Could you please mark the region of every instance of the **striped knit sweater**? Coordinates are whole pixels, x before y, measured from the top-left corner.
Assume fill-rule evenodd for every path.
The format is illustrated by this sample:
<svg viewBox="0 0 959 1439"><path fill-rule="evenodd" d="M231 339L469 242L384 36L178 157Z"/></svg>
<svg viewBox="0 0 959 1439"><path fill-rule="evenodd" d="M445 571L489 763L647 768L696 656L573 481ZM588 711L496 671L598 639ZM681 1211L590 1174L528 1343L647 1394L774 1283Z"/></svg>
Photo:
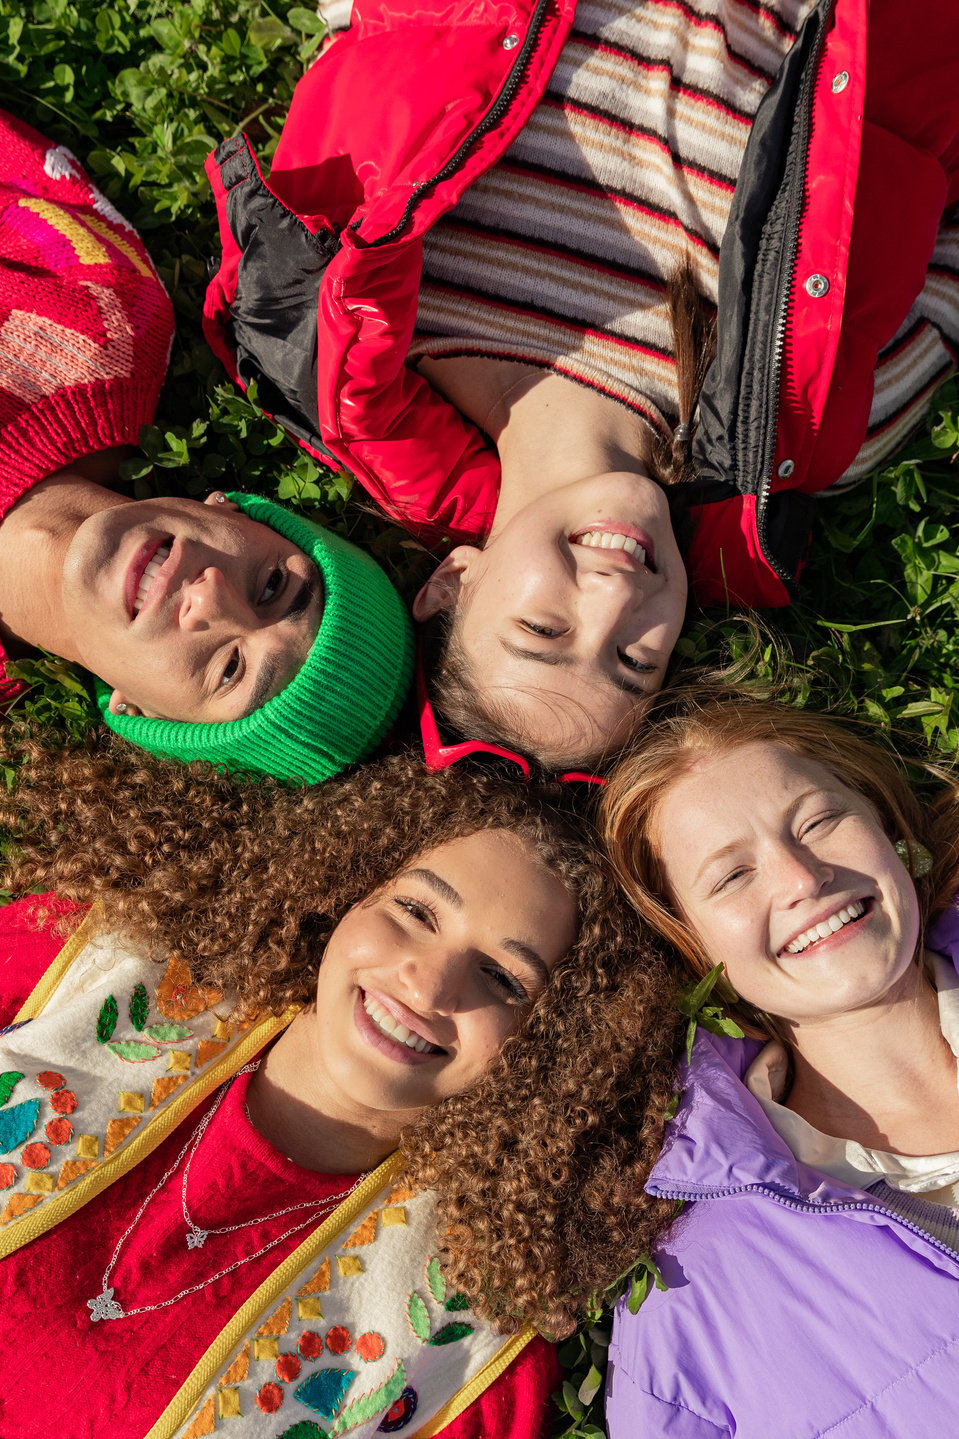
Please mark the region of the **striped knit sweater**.
<svg viewBox="0 0 959 1439"><path fill-rule="evenodd" d="M716 303L719 249L753 115L814 0L778 0L771 6L748 0L647 0L630 10L613 0L581 0L573 29L543 100L525 129L496 166L476 183L427 238L412 360L467 355L507 358L552 369L612 396L661 430L670 430L678 418L678 397L665 285L685 255L690 259L697 288L709 307ZM868 436L846 479L864 474L900 443L925 410L930 390L954 368L959 346L959 221L943 227L925 288L901 330L880 357Z"/></svg>

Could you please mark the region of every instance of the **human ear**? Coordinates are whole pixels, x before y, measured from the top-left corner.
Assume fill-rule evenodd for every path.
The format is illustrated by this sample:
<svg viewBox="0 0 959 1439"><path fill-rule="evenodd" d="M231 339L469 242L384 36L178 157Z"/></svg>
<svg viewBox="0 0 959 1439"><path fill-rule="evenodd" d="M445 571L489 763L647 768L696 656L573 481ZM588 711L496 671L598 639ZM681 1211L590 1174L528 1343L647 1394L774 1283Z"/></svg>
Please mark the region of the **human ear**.
<svg viewBox="0 0 959 1439"><path fill-rule="evenodd" d="M237 512L240 507L233 501L228 499L226 495L221 491L213 491L202 503L213 506L219 510Z"/></svg>
<svg viewBox="0 0 959 1439"><path fill-rule="evenodd" d="M444 610L455 606L460 596L462 585L472 564L481 553L477 547L463 545L455 547L438 566L416 595L412 607L413 618L418 622L425 622Z"/></svg>
<svg viewBox="0 0 959 1439"><path fill-rule="evenodd" d="M141 717L153 719L162 717L153 712L146 711L127 699L122 691L118 689L113 689L108 704L108 709L111 714L130 718Z"/></svg>

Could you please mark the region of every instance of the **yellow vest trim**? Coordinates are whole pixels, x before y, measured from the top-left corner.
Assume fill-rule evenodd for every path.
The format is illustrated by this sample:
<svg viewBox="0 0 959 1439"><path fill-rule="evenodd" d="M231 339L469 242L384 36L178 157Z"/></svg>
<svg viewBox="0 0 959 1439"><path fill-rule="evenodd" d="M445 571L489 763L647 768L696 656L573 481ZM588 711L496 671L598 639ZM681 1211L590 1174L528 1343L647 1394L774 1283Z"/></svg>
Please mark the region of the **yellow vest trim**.
<svg viewBox="0 0 959 1439"><path fill-rule="evenodd" d="M402 1163L401 1156L394 1153L368 1175L360 1186L342 1202L317 1230L308 1236L259 1287L234 1315L206 1351L173 1399L147 1434L144 1439L167 1439L176 1434L189 1417L231 1353L238 1347L247 1333L274 1305L279 1297L305 1267L326 1248L349 1223L372 1202L378 1192L398 1174Z"/></svg>
<svg viewBox="0 0 959 1439"><path fill-rule="evenodd" d="M500 1349L456 1395L425 1425L415 1432L411 1439L429 1439L455 1420L472 1402L498 1379L512 1361L533 1338L535 1331L531 1328L527 1328L517 1334L509 1337Z"/></svg>
<svg viewBox="0 0 959 1439"><path fill-rule="evenodd" d="M253 1058L268 1042L289 1025L298 1010L292 1007L281 1017L269 1016L254 1024L233 1047L210 1064L195 1080L178 1091L177 1096L124 1147L79 1178L70 1188L22 1216L16 1224L0 1232L0 1259L5 1258L78 1211L146 1157L167 1138L186 1116L223 1082ZM17 1020L37 1018L50 1000L72 963L89 941L88 925L92 928L92 914L68 942L17 1013Z"/></svg>

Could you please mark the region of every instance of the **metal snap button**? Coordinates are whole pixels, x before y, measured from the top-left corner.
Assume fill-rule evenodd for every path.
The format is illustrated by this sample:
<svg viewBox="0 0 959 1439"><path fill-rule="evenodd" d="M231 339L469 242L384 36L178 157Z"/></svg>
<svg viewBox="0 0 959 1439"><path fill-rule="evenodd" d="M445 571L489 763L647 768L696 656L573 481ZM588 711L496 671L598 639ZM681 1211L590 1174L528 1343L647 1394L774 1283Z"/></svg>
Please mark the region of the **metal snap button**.
<svg viewBox="0 0 959 1439"><path fill-rule="evenodd" d="M848 72L844 70L837 73L833 78L831 85L833 93L838 94L842 92L848 85L850 77Z"/></svg>
<svg viewBox="0 0 959 1439"><path fill-rule="evenodd" d="M813 298L820 298L826 295L830 287L829 279L824 275L819 273L814 273L807 278L805 282L805 288L807 293Z"/></svg>
<svg viewBox="0 0 959 1439"><path fill-rule="evenodd" d="M781 478L787 478L791 476L795 470L795 462L791 459L784 459L779 465L777 469L777 475Z"/></svg>
<svg viewBox="0 0 959 1439"><path fill-rule="evenodd" d="M506 50L510 50L516 47L519 43L519 35L512 33L505 37L502 43L502 47Z"/></svg>

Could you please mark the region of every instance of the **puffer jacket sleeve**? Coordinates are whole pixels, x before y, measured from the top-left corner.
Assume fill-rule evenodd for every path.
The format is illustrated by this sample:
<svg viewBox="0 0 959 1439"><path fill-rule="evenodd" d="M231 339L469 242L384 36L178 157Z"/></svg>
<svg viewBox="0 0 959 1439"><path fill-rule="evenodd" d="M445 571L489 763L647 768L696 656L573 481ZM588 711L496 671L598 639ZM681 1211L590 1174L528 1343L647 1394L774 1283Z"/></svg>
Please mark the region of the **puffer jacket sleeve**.
<svg viewBox="0 0 959 1439"><path fill-rule="evenodd" d="M725 1439L733 1433L726 1425L719 1425L679 1404L665 1401L637 1385L622 1366L614 1344L611 1348L606 1393L606 1426L609 1439Z"/></svg>

